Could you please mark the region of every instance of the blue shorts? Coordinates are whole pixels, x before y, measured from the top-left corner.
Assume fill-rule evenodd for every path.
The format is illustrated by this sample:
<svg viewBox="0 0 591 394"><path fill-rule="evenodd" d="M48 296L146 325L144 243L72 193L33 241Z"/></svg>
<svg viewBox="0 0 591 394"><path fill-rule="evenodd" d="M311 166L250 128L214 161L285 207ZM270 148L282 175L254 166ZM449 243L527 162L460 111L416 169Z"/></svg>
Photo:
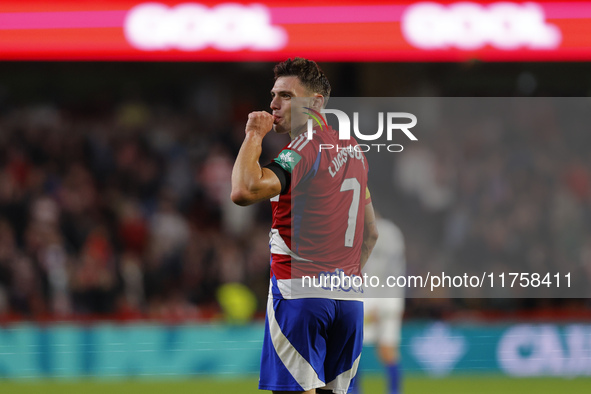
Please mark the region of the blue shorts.
<svg viewBox="0 0 591 394"><path fill-rule="evenodd" d="M315 388L321 388L341 394L346 393L356 374L362 348L363 336L363 302L351 300L337 300L317 298L289 299L274 299L270 297L267 306L267 314L261 362L259 389L282 391L305 391Z"/></svg>

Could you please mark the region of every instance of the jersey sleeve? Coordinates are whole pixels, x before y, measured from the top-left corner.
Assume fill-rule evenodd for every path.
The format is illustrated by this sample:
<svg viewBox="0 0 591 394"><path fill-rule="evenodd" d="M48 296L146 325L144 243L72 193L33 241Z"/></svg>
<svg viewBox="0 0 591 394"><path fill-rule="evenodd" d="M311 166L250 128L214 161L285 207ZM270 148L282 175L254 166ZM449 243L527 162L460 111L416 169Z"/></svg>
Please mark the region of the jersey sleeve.
<svg viewBox="0 0 591 394"><path fill-rule="evenodd" d="M292 188L298 184L316 175L318 169L320 158L320 154L318 142L307 138L306 134L303 134L293 140L281 150L277 156L273 161L290 174L290 180Z"/></svg>

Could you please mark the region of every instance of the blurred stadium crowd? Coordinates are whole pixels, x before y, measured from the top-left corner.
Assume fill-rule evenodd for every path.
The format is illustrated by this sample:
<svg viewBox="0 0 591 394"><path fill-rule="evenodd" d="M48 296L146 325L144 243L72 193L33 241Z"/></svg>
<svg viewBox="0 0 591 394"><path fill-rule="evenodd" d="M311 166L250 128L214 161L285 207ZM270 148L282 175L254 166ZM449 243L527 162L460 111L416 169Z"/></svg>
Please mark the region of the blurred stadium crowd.
<svg viewBox="0 0 591 394"><path fill-rule="evenodd" d="M219 134L194 133L201 126L185 114L147 106L138 102L123 103L111 115L98 117L70 114L56 106L36 106L16 108L3 114L0 123L0 148L2 160L0 174L0 314L16 314L24 317L111 314L121 313L154 317L172 315L196 317L215 302L216 290L221 282L244 282L256 289L262 286L264 294L268 285L268 222L256 219L258 210L234 208L229 199L230 176L237 142L232 137L232 123L224 124Z"/></svg>
<svg viewBox="0 0 591 394"><path fill-rule="evenodd" d="M454 106L464 107L461 125L455 120L438 124L433 132L420 144L413 145L402 155L397 155L393 176L396 193L390 208L390 216L395 217L403 227L408 241L409 269L415 272L450 272L478 275L504 272L553 274L570 272L573 279L570 284L580 297L591 277L591 162L586 147L591 145L591 137L580 124L586 122L568 111L578 107L584 114L586 103L573 99L499 99L484 99L479 107L499 107L485 110L469 104L470 100L460 100L441 111L451 114ZM531 309L560 309L567 314L576 312L585 303L579 299L529 299L527 289L503 289L497 280L495 288L482 299L484 292L478 289L465 289L461 299L440 309L459 309L517 311ZM459 293L439 288L436 294L444 298ZM544 287L558 289L556 283Z"/></svg>
<svg viewBox="0 0 591 394"><path fill-rule="evenodd" d="M100 111L78 111L58 102L5 104L0 115L0 319L58 319L96 317L198 319L218 316L220 311L215 292L224 283L245 283L255 294L263 311L268 288L268 232L271 216L267 205L246 208L236 207L229 200L230 176L234 158L241 143L246 114L265 101L250 101L242 93L232 100L210 94L215 81L191 93L191 105L177 108L136 98L121 100ZM510 268L519 260L533 270L551 260L561 267L591 276L591 162L584 146L590 146L590 135L569 135L567 130L557 129L548 114L529 114L538 117L538 128L516 133L499 129L494 123L475 125L463 135L452 135L450 129L390 162L393 177L375 188L392 187L389 202L376 200L380 209L400 226L406 236L408 265L435 266L441 262ZM477 293L463 300L409 300L408 314L419 316L468 308L476 310L546 307L556 305L556 300L480 300ZM278 136L267 140L262 162L270 160L286 141ZM247 89L266 92L268 75L264 74L265 87L251 80Z"/></svg>

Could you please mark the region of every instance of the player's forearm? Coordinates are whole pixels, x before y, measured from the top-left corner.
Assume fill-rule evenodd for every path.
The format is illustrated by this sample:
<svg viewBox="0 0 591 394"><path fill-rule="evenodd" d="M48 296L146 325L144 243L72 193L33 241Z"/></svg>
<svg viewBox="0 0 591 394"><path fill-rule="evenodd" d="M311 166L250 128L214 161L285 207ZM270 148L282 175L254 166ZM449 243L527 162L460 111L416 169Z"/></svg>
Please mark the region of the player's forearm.
<svg viewBox="0 0 591 394"><path fill-rule="evenodd" d="M362 269L363 269L369 258L372 252L377 240L377 232L376 235L371 237L368 239L364 239L364 241L361 248L360 267Z"/></svg>
<svg viewBox="0 0 591 394"><path fill-rule="evenodd" d="M379 235L376 222L375 213L371 202L365 205L364 226L363 241L361 249L360 265L361 269L363 269L369 258L377 241Z"/></svg>
<svg viewBox="0 0 591 394"><path fill-rule="evenodd" d="M360 269L363 269L368 260L371 253L371 252L368 247L364 244L363 243L361 250L360 265Z"/></svg>
<svg viewBox="0 0 591 394"><path fill-rule="evenodd" d="M239 205L247 205L253 202L253 197L256 195L259 183L263 176L262 168L259 163L259 159L262 151L262 137L252 133L246 135L235 162L232 173L232 201Z"/></svg>

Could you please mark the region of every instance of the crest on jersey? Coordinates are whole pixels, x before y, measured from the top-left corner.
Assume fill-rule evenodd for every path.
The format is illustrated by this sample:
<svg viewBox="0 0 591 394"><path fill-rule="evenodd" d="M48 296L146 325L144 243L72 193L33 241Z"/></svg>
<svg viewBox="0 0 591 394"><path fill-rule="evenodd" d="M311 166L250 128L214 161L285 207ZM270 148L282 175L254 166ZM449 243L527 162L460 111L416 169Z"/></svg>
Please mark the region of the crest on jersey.
<svg viewBox="0 0 591 394"><path fill-rule="evenodd" d="M297 153L293 151L288 149L283 149L285 150L281 151L277 158L273 160L280 165L284 169L290 173L292 173L293 169L297 163L301 160L301 156Z"/></svg>

